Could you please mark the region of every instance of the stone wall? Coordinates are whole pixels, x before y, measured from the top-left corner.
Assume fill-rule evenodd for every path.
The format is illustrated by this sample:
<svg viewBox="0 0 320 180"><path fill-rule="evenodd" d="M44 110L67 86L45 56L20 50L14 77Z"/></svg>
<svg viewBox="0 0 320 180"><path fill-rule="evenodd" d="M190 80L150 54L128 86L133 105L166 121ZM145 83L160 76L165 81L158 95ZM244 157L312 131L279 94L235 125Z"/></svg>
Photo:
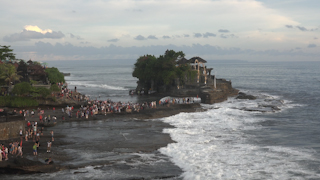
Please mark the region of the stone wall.
<svg viewBox="0 0 320 180"><path fill-rule="evenodd" d="M232 89L232 85L231 81L227 81L224 79L217 79L217 88L215 89L212 84L212 86L208 86L205 88L201 89L201 91L200 95L202 103L210 104L222 102L226 100L230 96L234 96L238 94L238 90L233 88Z"/></svg>
<svg viewBox="0 0 320 180"><path fill-rule="evenodd" d="M24 134L25 130L25 121L23 120L12 120L14 121L5 122L1 122L0 120L0 140L7 140L12 138L16 138L19 137L19 130L22 129Z"/></svg>

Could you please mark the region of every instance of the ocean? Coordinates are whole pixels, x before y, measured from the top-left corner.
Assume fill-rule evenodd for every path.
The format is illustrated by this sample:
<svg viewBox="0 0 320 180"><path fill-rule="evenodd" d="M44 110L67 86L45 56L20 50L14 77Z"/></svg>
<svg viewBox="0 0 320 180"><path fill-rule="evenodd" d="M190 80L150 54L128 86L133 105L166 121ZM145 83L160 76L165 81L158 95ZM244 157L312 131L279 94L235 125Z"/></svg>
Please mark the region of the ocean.
<svg viewBox="0 0 320 180"><path fill-rule="evenodd" d="M176 128L165 129L163 133L169 133L172 139L177 142L159 149L160 154L168 158L184 171L179 178L189 180L242 179L246 180L257 179L320 179L320 70L320 62L256 62L234 61L208 61L207 66L214 68L213 73L218 78L231 80L233 87L247 94L256 96L257 100L243 100L232 97L224 102L211 105L201 104L207 111L203 112L183 113L159 119L172 125ZM70 89L77 87L78 91L89 96L93 99L140 102L145 101L146 97L130 96L128 91L135 88L137 79L132 76L134 60L129 61L119 60L91 61L47 61L48 66L56 67L62 72L72 74L65 78ZM115 180L119 176L112 176L110 171L89 166L84 168L86 174L77 175L69 172L60 172L49 175L42 175L41 178L100 179L105 176ZM145 155L140 163L162 161L157 158ZM74 126L76 132L81 131L81 126ZM93 131L89 128L97 126L88 126L84 131ZM123 175L129 179L131 175ZM103 121L98 125L103 127ZM90 161L96 157L89 157ZM109 156L105 152L104 156Z"/></svg>

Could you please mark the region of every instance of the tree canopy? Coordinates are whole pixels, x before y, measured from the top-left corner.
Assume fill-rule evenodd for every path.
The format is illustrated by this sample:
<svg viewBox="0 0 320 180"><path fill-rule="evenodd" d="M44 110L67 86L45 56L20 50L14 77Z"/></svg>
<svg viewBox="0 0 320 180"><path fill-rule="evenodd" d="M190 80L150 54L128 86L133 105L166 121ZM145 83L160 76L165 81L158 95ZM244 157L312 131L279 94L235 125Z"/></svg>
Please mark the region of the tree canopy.
<svg viewBox="0 0 320 180"><path fill-rule="evenodd" d="M0 79L4 80L5 81L7 85L12 85L10 84L16 82L14 81L19 81L21 77L22 76L18 75L16 69L14 65L6 63L7 64L0 64Z"/></svg>
<svg viewBox="0 0 320 180"><path fill-rule="evenodd" d="M1 46L0 44L0 60L8 60L15 59L15 55L14 53L10 53L14 50L9 48L11 47L9 46Z"/></svg>
<svg viewBox="0 0 320 180"><path fill-rule="evenodd" d="M51 83L51 84L55 84L59 82L65 82L64 75L60 72L59 71L57 68L53 67L51 68L46 68L45 71L47 74L48 78Z"/></svg>
<svg viewBox="0 0 320 180"><path fill-rule="evenodd" d="M30 83L26 82L20 82L22 83L17 83L14 87L12 91L13 94L16 94L21 96L28 95L33 92L34 89L33 88Z"/></svg>
<svg viewBox="0 0 320 180"><path fill-rule="evenodd" d="M139 79L139 83L144 84L145 88L150 88L152 80L154 83L155 89L164 86L168 87L172 86L178 77L183 85L185 82L184 80L186 76L191 75L192 71L190 65L187 64L182 66L177 66L177 62L186 55L182 51L176 52L172 50L167 50L164 55L160 55L157 59L154 55L146 55L139 57L134 65L134 70L132 74L134 78L135 77Z"/></svg>

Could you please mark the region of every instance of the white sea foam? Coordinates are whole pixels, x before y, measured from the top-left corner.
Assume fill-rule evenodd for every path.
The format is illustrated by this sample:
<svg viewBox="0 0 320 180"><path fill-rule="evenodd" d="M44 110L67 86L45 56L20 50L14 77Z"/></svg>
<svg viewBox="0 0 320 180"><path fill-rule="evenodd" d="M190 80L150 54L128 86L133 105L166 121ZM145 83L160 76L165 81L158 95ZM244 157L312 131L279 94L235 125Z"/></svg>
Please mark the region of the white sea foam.
<svg viewBox="0 0 320 180"><path fill-rule="evenodd" d="M258 107L260 103L270 103L284 109L289 108L286 101L281 101L281 103L276 103L282 98L265 94L254 101L231 99L225 102L213 105L202 105L209 110L205 112L189 113L181 113L175 116L165 118L162 120L173 125L177 128L165 129L164 132L170 134L173 140L177 142L160 149L160 152L167 155L173 159L171 160L185 171L182 175L184 179L192 180L199 179L264 179L299 179L320 178L320 174L317 174L303 166L298 162L313 160L315 153L309 149L295 148L276 146L265 146L252 144L250 140L255 139L254 135L246 133L247 130L258 130L264 128L258 123L264 121L263 117L254 115L263 112L257 111L254 112L242 110L248 108ZM266 99L271 99L271 101L263 101Z"/></svg>
<svg viewBox="0 0 320 180"><path fill-rule="evenodd" d="M106 84L91 84L94 82L86 81L71 81L67 83L69 83L69 85L78 86L90 87L97 88L101 88L113 90L121 90L125 91L130 90L124 87L116 86L114 86Z"/></svg>

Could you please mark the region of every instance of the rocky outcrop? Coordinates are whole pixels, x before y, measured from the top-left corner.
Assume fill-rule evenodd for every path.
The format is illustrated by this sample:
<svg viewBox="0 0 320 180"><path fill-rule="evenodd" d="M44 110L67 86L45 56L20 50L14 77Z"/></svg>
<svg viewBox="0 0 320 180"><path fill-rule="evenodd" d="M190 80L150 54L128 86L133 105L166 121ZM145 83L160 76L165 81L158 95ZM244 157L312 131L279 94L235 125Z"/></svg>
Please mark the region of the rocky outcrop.
<svg viewBox="0 0 320 180"><path fill-rule="evenodd" d="M217 85L215 89L213 85L211 86L205 86L200 89L200 95L202 103L210 104L222 102L226 100L227 100L228 97L237 95L239 91L236 89L232 88L232 86L231 81L227 81L224 79L217 79Z"/></svg>
<svg viewBox="0 0 320 180"><path fill-rule="evenodd" d="M256 97L252 95L248 95L242 92L239 92L238 97L237 95L236 99L242 99L255 100L256 98Z"/></svg>

